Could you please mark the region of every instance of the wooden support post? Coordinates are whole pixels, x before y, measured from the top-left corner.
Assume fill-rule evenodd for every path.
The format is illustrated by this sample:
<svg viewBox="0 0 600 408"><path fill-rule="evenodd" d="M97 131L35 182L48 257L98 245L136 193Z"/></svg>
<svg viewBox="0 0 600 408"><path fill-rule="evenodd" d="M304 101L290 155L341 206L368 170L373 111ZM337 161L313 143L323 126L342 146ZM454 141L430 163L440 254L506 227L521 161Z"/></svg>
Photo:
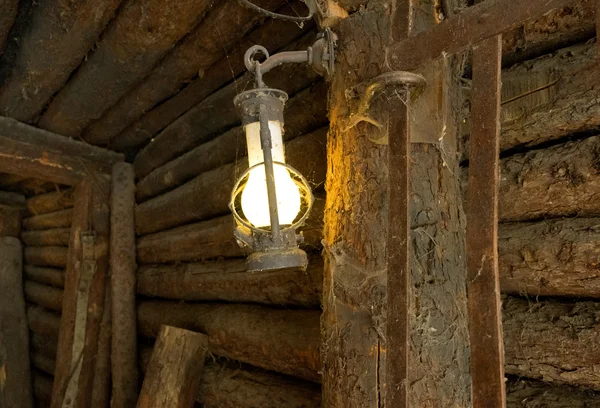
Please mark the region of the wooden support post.
<svg viewBox="0 0 600 408"><path fill-rule="evenodd" d="M197 391L202 379L205 358L208 348L208 336L169 326L162 326L150 361L137 405L138 408L191 408L194 404Z"/></svg>
<svg viewBox="0 0 600 408"><path fill-rule="evenodd" d="M110 255L112 302L112 408L125 408L133 406L137 400L139 388L139 376L137 364L136 299L136 257L134 219L135 195L135 177L132 165L125 163L118 163L113 167L112 178L111 211L111 248Z"/></svg>
<svg viewBox="0 0 600 408"><path fill-rule="evenodd" d="M498 264L498 214L500 111L501 65L502 36L498 35L475 45L473 57L473 101L472 106L473 128L472 132L469 168L469 189L467 201L467 261L471 351L471 362L474 408L502 408L506 406L501 306Z"/></svg>
<svg viewBox="0 0 600 408"><path fill-rule="evenodd" d="M108 179L104 176L95 173L94 177L86 178L76 189L71 238L63 299L63 309L60 329L52 404L52 408L83 407L90 407L100 326L104 310L105 290L108 267L108 252L110 220L109 215L109 200L110 188Z"/></svg>
<svg viewBox="0 0 600 408"><path fill-rule="evenodd" d="M29 347L29 338L22 282L22 249L20 241L13 237L0 237L0 407L16 407L31 408L33 403L30 376Z"/></svg>

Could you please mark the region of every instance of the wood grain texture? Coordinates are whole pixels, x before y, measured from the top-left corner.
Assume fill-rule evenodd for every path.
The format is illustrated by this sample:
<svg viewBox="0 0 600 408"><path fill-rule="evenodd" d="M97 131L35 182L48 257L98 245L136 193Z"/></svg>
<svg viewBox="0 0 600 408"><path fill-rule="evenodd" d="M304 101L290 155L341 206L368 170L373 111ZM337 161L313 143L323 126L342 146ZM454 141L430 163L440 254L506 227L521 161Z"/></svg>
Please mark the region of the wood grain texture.
<svg viewBox="0 0 600 408"><path fill-rule="evenodd" d="M31 265L24 265L24 272L27 279L36 282L49 285L60 288L64 288L64 277L65 271L62 269L42 267Z"/></svg>
<svg viewBox="0 0 600 408"><path fill-rule="evenodd" d="M62 310L63 290L47 285L27 280L24 284L24 289L25 297L28 302L38 305L50 310L55 311L60 313Z"/></svg>
<svg viewBox="0 0 600 408"><path fill-rule="evenodd" d="M30 215L39 215L54 212L73 207L74 201L73 195L74 191L73 189L62 189L64 190L55 191L44 194L37 195L27 199L26 205L27 207L27 213Z"/></svg>

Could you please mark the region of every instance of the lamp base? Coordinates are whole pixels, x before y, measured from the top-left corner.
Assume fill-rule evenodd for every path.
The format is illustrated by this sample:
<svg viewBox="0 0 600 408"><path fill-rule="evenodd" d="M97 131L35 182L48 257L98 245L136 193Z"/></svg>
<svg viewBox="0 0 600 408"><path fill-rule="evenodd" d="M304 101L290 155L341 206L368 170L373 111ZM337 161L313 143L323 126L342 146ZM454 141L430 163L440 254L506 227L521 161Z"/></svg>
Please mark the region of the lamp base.
<svg viewBox="0 0 600 408"><path fill-rule="evenodd" d="M305 271L308 265L308 261L307 254L302 250L296 247L297 248L292 248L277 250L273 250L262 252L255 252L248 256L247 261L247 268L248 272L257 272L273 270L286 270L291 269Z"/></svg>

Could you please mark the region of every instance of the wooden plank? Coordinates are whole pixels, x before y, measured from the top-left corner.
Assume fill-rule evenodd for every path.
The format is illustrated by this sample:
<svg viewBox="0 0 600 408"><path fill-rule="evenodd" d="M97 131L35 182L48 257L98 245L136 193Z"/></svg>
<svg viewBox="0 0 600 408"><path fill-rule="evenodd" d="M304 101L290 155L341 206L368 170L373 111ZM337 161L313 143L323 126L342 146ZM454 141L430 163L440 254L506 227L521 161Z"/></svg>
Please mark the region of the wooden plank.
<svg viewBox="0 0 600 408"><path fill-rule="evenodd" d="M73 209L64 209L66 210L61 210L50 213L28 217L23 220L23 228L28 231L49 230L54 230L64 228L70 228L72 220Z"/></svg>
<svg viewBox="0 0 600 408"><path fill-rule="evenodd" d="M25 231L21 234L21 238L25 245L30 246L68 246L70 237L70 228L56 228L54 229Z"/></svg>
<svg viewBox="0 0 600 408"><path fill-rule="evenodd" d="M111 290L108 286L105 293L104 308L98 338L98 342L93 383L92 397L93 407L104 408L108 408L111 406L111 385L112 381L111 374L111 341L112 335L111 304ZM116 408L118 405L113 401L112 406Z"/></svg>
<svg viewBox="0 0 600 408"><path fill-rule="evenodd" d="M542 381L534 381L523 378L508 380L507 387L507 408L540 407L565 408L584 408L596 405L600 405L600 393L594 392L588 389L566 386L558 386L554 384L549 384Z"/></svg>
<svg viewBox="0 0 600 408"><path fill-rule="evenodd" d="M63 268L67 266L68 254L68 247L64 246L43 246L39 247L27 246L24 249L24 259L26 263L30 265L41 266L56 267Z"/></svg>
<svg viewBox="0 0 600 408"><path fill-rule="evenodd" d="M61 289L32 281L25 281L24 286L24 291L26 299L31 303L38 305L50 310L58 312L62 312L63 290Z"/></svg>
<svg viewBox="0 0 600 408"><path fill-rule="evenodd" d="M111 211L111 233L110 252L112 307L112 351L111 355L112 375L112 407L132 407L138 399L139 383L139 376L137 363L136 302L136 268L135 227L134 215L135 199L135 177L132 165L125 163L118 163L113 167L112 178Z"/></svg>
<svg viewBox="0 0 600 408"><path fill-rule="evenodd" d="M165 2L160 0L138 1L125 2L110 25L103 33L95 52L88 57L60 91L55 96L38 122L40 127L70 137L78 136L92 121L99 118L137 83L150 72L158 61L169 52L174 45L201 21L212 3L210 0L182 0Z"/></svg>
<svg viewBox="0 0 600 408"><path fill-rule="evenodd" d="M247 49L256 44L262 45L272 54L293 41L305 31L310 30L314 25L310 22L305 23L304 29L283 20L269 19L246 36L231 50L226 55L204 72L178 93L149 111L121 132L113 137L109 145L113 150L122 151L140 146L152 138L183 114L195 106L211 94L241 74L246 71L243 56ZM297 3L283 8L282 12L291 12Z"/></svg>
<svg viewBox="0 0 600 408"><path fill-rule="evenodd" d="M504 357L499 279L497 238L498 234L499 151L500 120L501 56L501 36L495 36L476 45L473 52L473 103L472 107L473 127L471 142L469 176L469 194L467 200L467 260L469 311L469 324L471 344L471 361L473 396L473 406L477 408L491 407L502 408L506 406L504 370Z"/></svg>
<svg viewBox="0 0 600 408"><path fill-rule="evenodd" d="M52 408L64 407L63 403L68 399L67 405L73 407L90 407L95 369L95 361L98 344L98 339L104 307L106 280L108 272L108 253L110 222L109 209L109 194L110 188L108 177L96 174L94 178L87 178L77 188L75 194L75 206L73 210L73 220L63 300L63 308L58 345L57 362L52 402Z"/></svg>
<svg viewBox="0 0 600 408"><path fill-rule="evenodd" d="M259 367L294 376L315 382L320 382L321 376L319 372L321 369L319 347L320 335L319 324L320 312L316 310L285 310L256 305L235 304L183 303L175 301L142 301L138 307L138 329L141 336L156 338L162 325L169 325L207 334L209 338L209 346L212 353Z"/></svg>
<svg viewBox="0 0 600 408"><path fill-rule="evenodd" d="M41 2L34 2L27 23L27 28L19 40L19 49L10 75L0 95L0 114L12 117L18 120L28 122L33 121L53 95L61 88L93 47L108 22L113 16L122 0L86 0L73 3L67 0L52 0Z"/></svg>
<svg viewBox="0 0 600 408"><path fill-rule="evenodd" d="M541 17L553 10L573 4L574 0L533 0L525 2L518 0L488 0L467 9L460 13L421 33L393 44L387 50L390 67L394 70L412 70L439 57L443 54L452 54L466 49L471 45L518 27L527 21ZM512 10L508 14L506 10Z"/></svg>
<svg viewBox="0 0 600 408"><path fill-rule="evenodd" d="M55 191L48 193L35 196L28 199L26 204L28 215L39 215L57 211L64 209L73 207L74 199L73 195L74 191L73 189L62 189L64 190Z"/></svg>
<svg viewBox="0 0 600 408"><path fill-rule="evenodd" d="M0 171L7 173L50 181L62 184L73 185L78 183L91 172L95 171L107 174L114 163L123 160L123 156L117 153L102 149L30 126L24 124L10 118L0 117Z"/></svg>
<svg viewBox="0 0 600 408"><path fill-rule="evenodd" d="M160 408L164 407L183 408L193 407L197 390L201 382L204 369L204 362L208 349L208 339L206 335L170 326L162 326L159 334L147 369L137 405L138 408Z"/></svg>
<svg viewBox="0 0 600 408"><path fill-rule="evenodd" d="M15 407L32 408L33 403L30 379L29 354L29 333L27 327L25 300L23 295L22 274L22 249L20 241L13 237L0 237L0 306L0 366L0 407Z"/></svg>
<svg viewBox="0 0 600 408"><path fill-rule="evenodd" d="M53 286L55 287L62 288L64 287L64 270L60 269L41 267L30 265L24 265L24 271L26 278L32 281Z"/></svg>

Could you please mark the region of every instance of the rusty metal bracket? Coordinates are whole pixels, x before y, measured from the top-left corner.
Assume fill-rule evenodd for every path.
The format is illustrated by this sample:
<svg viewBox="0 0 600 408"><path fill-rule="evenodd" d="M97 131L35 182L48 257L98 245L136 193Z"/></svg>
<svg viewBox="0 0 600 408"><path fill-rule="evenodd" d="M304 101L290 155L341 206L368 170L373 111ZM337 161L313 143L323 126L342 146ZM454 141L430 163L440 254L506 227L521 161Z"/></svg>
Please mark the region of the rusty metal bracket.
<svg viewBox="0 0 600 408"><path fill-rule="evenodd" d="M380 118L374 118L370 112L371 107L377 96L386 93L392 98L400 99L402 103L407 103L409 95L416 90L426 87L426 80L422 75L404 71L392 71L379 75L366 83L360 84L348 92L349 95L361 95L357 110L350 115L346 130L353 128L363 121L378 128L377 136L369 139L378 144L388 144L388 132L387 126ZM403 101L400 92L407 96Z"/></svg>

